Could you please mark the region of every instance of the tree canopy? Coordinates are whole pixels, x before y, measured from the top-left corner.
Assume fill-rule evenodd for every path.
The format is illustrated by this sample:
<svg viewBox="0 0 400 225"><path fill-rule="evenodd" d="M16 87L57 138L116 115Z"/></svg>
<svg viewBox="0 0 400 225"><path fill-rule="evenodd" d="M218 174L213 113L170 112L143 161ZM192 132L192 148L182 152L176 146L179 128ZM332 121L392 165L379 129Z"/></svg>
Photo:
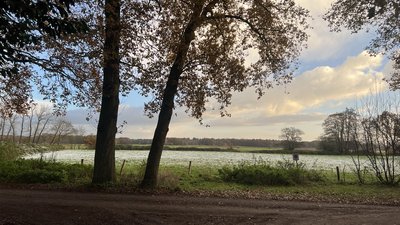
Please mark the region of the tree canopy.
<svg viewBox="0 0 400 225"><path fill-rule="evenodd" d="M4 109L8 109L12 111L24 111L28 105L28 101L30 94L32 74L32 65L39 65L40 57L41 53L38 48L43 41L45 37L56 39L63 35L87 31L88 27L84 21L76 17L73 17L71 11L77 0L48 0L44 1L26 0L5 0L0 2L0 85L1 89L0 94L0 99L5 106Z"/></svg>
<svg viewBox="0 0 400 225"><path fill-rule="evenodd" d="M339 31L343 28L346 28L354 32L358 32L363 29L375 31L376 36L367 47L367 50L373 55L381 53L386 54L394 63L394 71L391 76L387 80L393 90L400 89L400 0L376 0L372 1L368 0L336 0L332 5L329 11L323 17L329 22L332 30Z"/></svg>
<svg viewBox="0 0 400 225"><path fill-rule="evenodd" d="M301 135L305 134L304 133L303 131L297 128L293 127L286 127L288 128L284 128L281 130L281 134L279 137L283 140L284 144L284 148L291 151L295 149L299 144L302 140Z"/></svg>
<svg viewBox="0 0 400 225"><path fill-rule="evenodd" d="M338 113L331 114L325 119L323 125L324 133L322 137L321 136L323 147L328 148L324 150L337 152L342 153L347 153L351 152L354 148L354 141L357 135L359 115L357 113L354 109L346 109L345 111Z"/></svg>
<svg viewBox="0 0 400 225"><path fill-rule="evenodd" d="M267 1L263 0L245 1L233 0L193 1L162 1L158 7L159 11L148 23L148 29L138 29L133 41L137 46L137 51L133 56L137 65L139 73L136 82L142 95L153 97L151 101L146 104L146 110L151 114L158 112L162 101L164 88L172 65L182 47L185 29L191 21L195 24L189 29L194 29L193 39L188 46L187 52L181 69L180 82L175 101L176 106L185 106L192 117L201 119L203 113L206 109L206 104L211 98L216 99L219 105L214 107L219 109L222 115L227 115L226 108L230 103L233 91L241 91L247 87L255 87L259 95L264 94L265 89L269 88L276 84L282 84L290 81L296 59L305 43L307 36L305 29L309 27L306 23L308 11L295 5L294 1ZM193 18L196 11L200 14Z"/></svg>
<svg viewBox="0 0 400 225"><path fill-rule="evenodd" d="M248 1L240 0L191 0L189 1L163 1L158 4L159 11L148 23L148 29L138 29L135 37L137 49L133 62L138 62L137 67L139 71L136 82L141 93L153 99L144 107L150 115L159 111L158 121L148 159L144 179L142 183L143 187L154 187L156 183L159 164L174 106L182 106L186 107L191 116L201 120L210 98L216 99L219 104L218 108L222 116L227 115L226 108L231 102L232 93L236 91L242 91L247 87L255 87L260 97L267 88L290 81L295 62L307 39L305 31L308 27L306 20L308 16L308 11L298 6L292 1L281 1L259 0Z"/></svg>

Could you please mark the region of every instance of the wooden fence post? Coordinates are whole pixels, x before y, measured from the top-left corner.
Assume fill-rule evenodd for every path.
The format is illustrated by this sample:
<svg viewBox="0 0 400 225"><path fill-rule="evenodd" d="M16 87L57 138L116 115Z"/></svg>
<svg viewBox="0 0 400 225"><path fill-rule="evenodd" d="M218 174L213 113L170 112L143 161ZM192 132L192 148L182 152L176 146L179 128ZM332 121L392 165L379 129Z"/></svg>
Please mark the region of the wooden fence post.
<svg viewBox="0 0 400 225"><path fill-rule="evenodd" d="M120 177L122 174L122 173L124 166L126 162L126 160L124 159L121 166L120 173Z"/></svg>
<svg viewBox="0 0 400 225"><path fill-rule="evenodd" d="M191 169L192 161L189 161L188 174L191 174Z"/></svg>
<svg viewBox="0 0 400 225"><path fill-rule="evenodd" d="M336 166L337 178L338 182L340 182L340 171L338 166Z"/></svg>

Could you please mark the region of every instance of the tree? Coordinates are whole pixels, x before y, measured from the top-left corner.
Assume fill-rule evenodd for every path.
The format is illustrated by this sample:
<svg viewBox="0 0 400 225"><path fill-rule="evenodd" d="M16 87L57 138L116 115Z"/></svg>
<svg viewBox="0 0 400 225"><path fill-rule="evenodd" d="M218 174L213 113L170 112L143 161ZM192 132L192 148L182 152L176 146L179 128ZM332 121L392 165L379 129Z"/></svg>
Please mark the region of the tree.
<svg viewBox="0 0 400 225"><path fill-rule="evenodd" d="M391 77L387 80L393 90L400 89L400 29L399 31L400 21L399 17L400 13L400 2L397 0L376 0L372 1L368 0L336 0L332 5L329 11L324 15L324 19L330 23L332 30L339 31L344 27L356 33L364 28L368 31L373 30L376 32L376 36L367 48L371 55L376 55L380 53L386 54L394 63L394 71Z"/></svg>
<svg viewBox="0 0 400 225"><path fill-rule="evenodd" d="M360 134L358 135L356 140L357 154L361 154L366 155L370 163L373 172L378 181L384 184L395 185L400 183L399 164L398 156L400 145L400 118L399 114L387 111L384 111L380 114L372 115L376 113L369 111L367 116L363 117L360 123ZM359 172L360 163L353 160ZM361 183L363 178L358 171L358 176Z"/></svg>
<svg viewBox="0 0 400 225"><path fill-rule="evenodd" d="M83 140L84 144L86 145L88 149L95 149L96 147L96 139L97 139L95 135L88 135L84 137Z"/></svg>
<svg viewBox="0 0 400 225"><path fill-rule="evenodd" d="M73 127L72 123L64 118L60 118L55 121L56 122L52 125L51 129L53 133L53 137L51 139L50 144L55 144L57 140L57 143L60 144L61 138L67 136L65 135L70 135L74 133L75 131L74 127Z"/></svg>
<svg viewBox="0 0 400 225"><path fill-rule="evenodd" d="M40 106L39 108L35 108L34 115L35 113L36 119L36 124L34 128L33 135L31 142L34 143L39 143L41 137L45 129L47 128L48 124L52 118L53 116L51 112L51 108L47 106Z"/></svg>
<svg viewBox="0 0 400 225"><path fill-rule="evenodd" d="M356 135L358 123L358 116L354 109L347 109L340 113L336 113L332 114L327 117L322 125L324 130L322 141L325 146L330 146L333 148L330 150L340 153L348 153L354 150L354 139ZM325 142L331 142L329 143Z"/></svg>
<svg viewBox="0 0 400 225"><path fill-rule="evenodd" d="M119 102L119 97L120 79L119 75L120 59L119 53L120 45L121 24L120 19L120 0L106 0L104 8L105 16L105 40L103 52L104 65L103 66L103 77L102 100L99 121L97 131L95 159L94 160L94 169L92 182L96 183L115 182L115 137L117 130L117 122Z"/></svg>
<svg viewBox="0 0 400 225"><path fill-rule="evenodd" d="M9 126L6 138L7 141L10 141L15 142L15 129L17 116L18 115L14 114L9 117L8 118ZM12 135L12 136L10 139L9 137L11 133Z"/></svg>
<svg viewBox="0 0 400 225"><path fill-rule="evenodd" d="M141 186L151 188L156 186L158 170L163 147L165 142L173 110L177 106L185 106L190 115L200 120L204 111L209 98L216 98L222 116L229 115L225 109L230 103L233 91L242 91L247 87L254 87L260 96L264 93L265 89L270 88L275 84L290 82L293 65L308 36L304 31L307 27L306 20L308 12L304 9L295 5L293 1L277 1L255 0L250 1L230 0L190 0L188 1L159 1L159 13L148 24L149 29L141 29L136 33L135 40L145 40L141 42L135 42L138 50L134 57L139 71L137 82L143 95L153 97L153 101L145 105L145 109L151 115L159 111L158 121L147 162L146 171ZM257 52L253 61L248 61L248 55L253 52Z"/></svg>
<svg viewBox="0 0 400 225"><path fill-rule="evenodd" d="M132 1L110 0L103 3L103 1L81 1L80 7L76 9L76 13L91 25L89 32L68 36L63 36L58 39L47 39L43 48L48 54L48 58L42 61L42 67L54 69L45 71L44 77L52 82L43 84L41 80L36 81L42 94L49 97L51 101L57 103L58 108L63 109L71 102L79 106L87 106L100 112L100 116L98 126L94 168L93 183L102 183L115 181L115 168L114 149L119 100L119 95L126 95L133 87L133 75L137 70L131 56L137 51L137 43L132 40L136 33L135 29L145 29L147 25L146 18L155 13L149 12L152 1ZM138 40L142 42L147 40Z"/></svg>
<svg viewBox="0 0 400 225"><path fill-rule="evenodd" d="M283 138L284 148L287 150L293 151L298 145L301 141L302 139L303 138L299 137L305 133L301 130L293 127L289 127L287 128L283 128L281 131L281 135L279 136L282 140Z"/></svg>
<svg viewBox="0 0 400 225"><path fill-rule="evenodd" d="M21 120L20 133L18 143L22 143L22 139L24 130L25 120L26 114L24 113L22 114L21 115Z"/></svg>
<svg viewBox="0 0 400 225"><path fill-rule="evenodd" d="M37 106L37 104L31 104L29 108L30 108L27 116L28 118L28 131L29 133L28 138L28 142L32 142L33 144L32 136L33 132L33 128L34 124L33 125L35 113Z"/></svg>
<svg viewBox="0 0 400 225"><path fill-rule="evenodd" d="M53 39L58 38L62 35L72 34L87 31L87 23L71 15L71 9L75 4L77 0L47 0L43 1L33 0L5 0L0 2L0 98L1 103L7 110L21 112L25 111L29 106L29 96L30 98L32 72L31 65L41 65L40 53L38 47L46 36Z"/></svg>

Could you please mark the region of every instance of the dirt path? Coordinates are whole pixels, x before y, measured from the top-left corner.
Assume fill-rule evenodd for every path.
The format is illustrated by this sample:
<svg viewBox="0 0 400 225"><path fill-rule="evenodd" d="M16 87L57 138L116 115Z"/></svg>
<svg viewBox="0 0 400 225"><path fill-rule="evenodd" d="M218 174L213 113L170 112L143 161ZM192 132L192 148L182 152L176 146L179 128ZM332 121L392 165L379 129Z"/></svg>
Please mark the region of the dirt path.
<svg viewBox="0 0 400 225"><path fill-rule="evenodd" d="M256 200L210 198L201 198L182 196L162 196L94 193L78 193L64 192L0 189L0 225L34 225L53 225L88 224L92 225L109 224L115 225L130 224L198 224L204 225L211 224L330 224L400 224L400 207L365 205L357 205L335 204L288 201Z"/></svg>

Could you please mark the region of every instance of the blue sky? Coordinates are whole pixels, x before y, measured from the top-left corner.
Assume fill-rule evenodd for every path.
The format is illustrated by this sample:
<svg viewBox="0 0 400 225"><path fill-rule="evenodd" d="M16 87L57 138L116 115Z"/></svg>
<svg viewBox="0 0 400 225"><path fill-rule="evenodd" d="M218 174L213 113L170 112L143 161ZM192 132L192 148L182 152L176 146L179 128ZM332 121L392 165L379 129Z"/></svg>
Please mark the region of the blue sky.
<svg viewBox="0 0 400 225"><path fill-rule="evenodd" d="M268 90L265 96L258 100L254 90L248 89L241 93L234 93L232 104L228 110L232 116L220 118L219 112L207 111L204 117L204 121L208 126L200 125L196 119L191 118L184 113L184 109L178 108L170 126L169 137L252 138L277 139L282 128L292 126L305 131L304 140L315 140L322 134L322 122L329 114L342 111L347 107L355 107L358 101L369 94L376 84L383 91L387 90L386 84L381 82L382 78L388 75L391 70L391 63L384 56L371 57L364 50L374 35L363 32L352 34L348 31L337 33L331 33L327 23L320 18L330 6L331 1L298 0L297 3L310 10L313 18L310 22L313 28L309 33L308 49L302 52L300 59L300 66L293 81L285 87L278 87ZM128 122L122 129L122 136L133 138L152 138L156 122L156 118L150 119L144 116L143 109L145 98L133 93L127 97L121 99L120 120ZM95 133L96 121L86 122L84 109L71 109L67 115L75 125L84 127L87 133ZM212 108L215 103L211 101L206 108Z"/></svg>

